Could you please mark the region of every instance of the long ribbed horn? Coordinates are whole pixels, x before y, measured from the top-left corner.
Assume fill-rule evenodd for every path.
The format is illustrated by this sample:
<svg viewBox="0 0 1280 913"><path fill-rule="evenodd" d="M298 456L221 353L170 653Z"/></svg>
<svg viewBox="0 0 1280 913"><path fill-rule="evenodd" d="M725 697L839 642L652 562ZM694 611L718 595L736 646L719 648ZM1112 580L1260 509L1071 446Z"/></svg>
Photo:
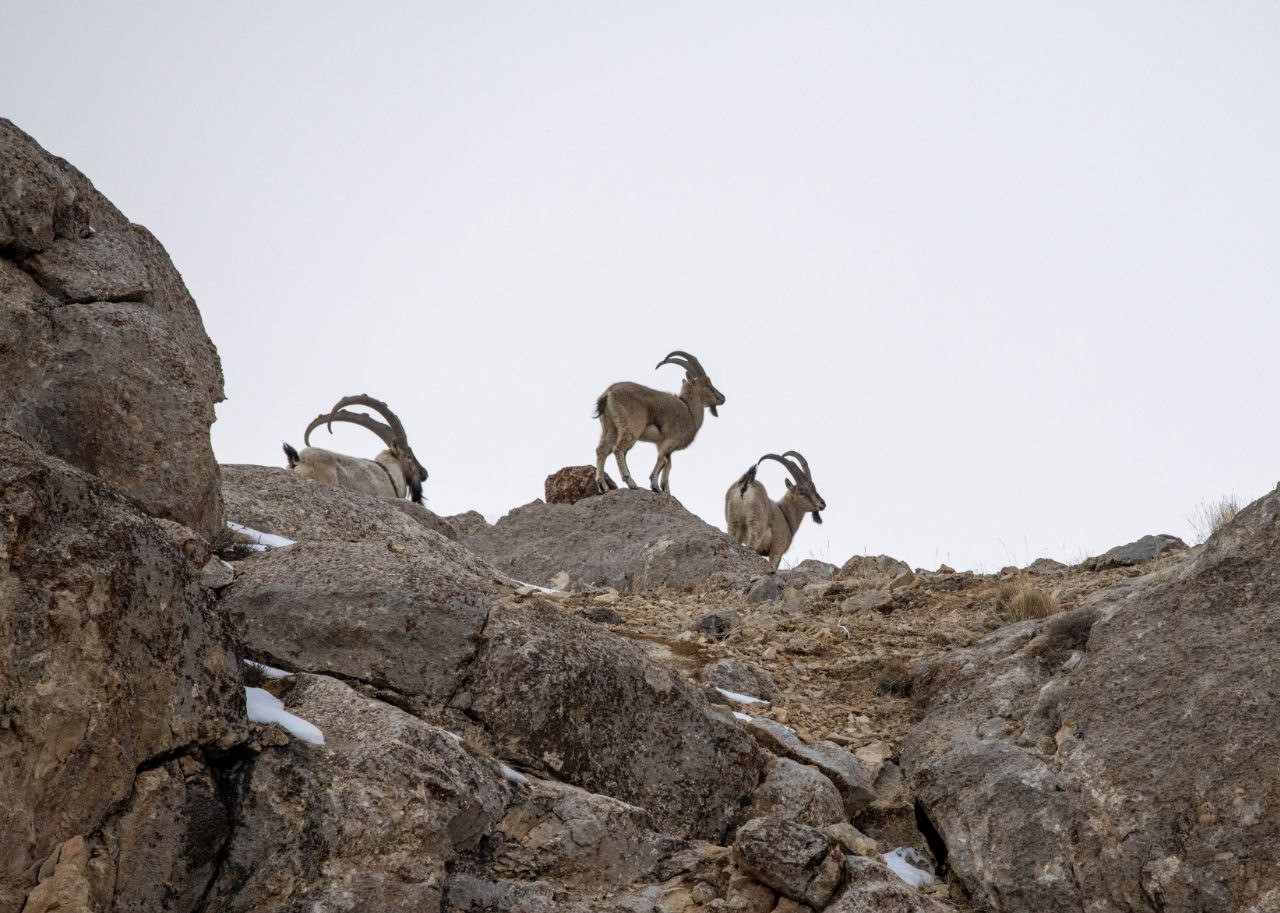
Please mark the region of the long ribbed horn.
<svg viewBox="0 0 1280 913"><path fill-rule="evenodd" d="M344 421L362 426L378 435L389 448L398 442L391 427L367 415L336 409L329 413L318 416L308 425L304 435L304 444L309 445L309 434L320 425L328 425L330 433L332 433L331 425L333 421Z"/></svg>
<svg viewBox="0 0 1280 913"><path fill-rule="evenodd" d="M798 452L793 450L789 450L784 453L783 456L787 456L794 457L799 463L803 469L805 474L812 483L812 475L806 459Z"/></svg>
<svg viewBox="0 0 1280 913"><path fill-rule="evenodd" d="M345 407L353 405L361 405L372 409L380 413L384 418L401 445L407 445L407 436L403 425L398 417L384 402L373 398L366 394L343 397L333 408L331 412L336 413Z"/></svg>
<svg viewBox="0 0 1280 913"><path fill-rule="evenodd" d="M765 459L772 459L782 464L788 469L797 482L803 483L809 481L801 468L794 463L779 455L770 453L763 456L757 461L757 465Z"/></svg>
<svg viewBox="0 0 1280 913"><path fill-rule="evenodd" d="M703 376L707 376L699 360L694 356L687 352L676 350L672 352L656 365L655 369L665 364L674 364L684 368L691 373L697 374ZM684 362L677 360L677 356L684 359Z"/></svg>

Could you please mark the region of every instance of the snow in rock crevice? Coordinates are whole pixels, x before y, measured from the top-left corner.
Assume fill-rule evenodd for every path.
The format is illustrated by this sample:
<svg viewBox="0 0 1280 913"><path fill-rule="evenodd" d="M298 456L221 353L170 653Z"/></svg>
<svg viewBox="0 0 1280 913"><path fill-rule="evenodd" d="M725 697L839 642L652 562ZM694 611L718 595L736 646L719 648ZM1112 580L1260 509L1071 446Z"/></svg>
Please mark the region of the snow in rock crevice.
<svg viewBox="0 0 1280 913"><path fill-rule="evenodd" d="M324 736L320 729L313 724L285 710L282 702L268 691L255 687L246 687L245 692L248 717L250 721L261 723L275 723L280 725L296 738L318 745L324 745Z"/></svg>
<svg viewBox="0 0 1280 913"><path fill-rule="evenodd" d="M763 705L768 704L768 701L744 694L717 687L716 690L727 699L735 703L747 705L752 705L756 704Z"/></svg>
<svg viewBox="0 0 1280 913"><path fill-rule="evenodd" d="M295 540L272 534L262 532L234 522L227 522L227 527L233 531L249 538L253 544L249 547L256 551L265 551L269 549L290 546L296 544Z"/></svg>
<svg viewBox="0 0 1280 913"><path fill-rule="evenodd" d="M935 884L937 880L926 857L916 849L909 847L899 847L883 855L884 863L898 878L915 888L922 888Z"/></svg>

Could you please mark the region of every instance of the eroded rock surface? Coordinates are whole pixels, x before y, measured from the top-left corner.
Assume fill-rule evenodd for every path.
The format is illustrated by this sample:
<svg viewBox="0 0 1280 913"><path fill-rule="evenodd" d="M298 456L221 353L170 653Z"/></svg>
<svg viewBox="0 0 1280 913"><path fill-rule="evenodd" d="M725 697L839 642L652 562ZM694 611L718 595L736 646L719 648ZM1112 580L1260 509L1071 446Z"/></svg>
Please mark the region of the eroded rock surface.
<svg viewBox="0 0 1280 913"><path fill-rule="evenodd" d="M4 770L4 801L0 803L0 911L16 911L36 881L37 869L60 845L76 837L90 838L134 792L138 769L204 745L227 748L244 738L245 720L237 657L230 631L169 535L99 480L35 450L16 437L0 432L0 681L0 770ZM61 885L80 869L80 850L73 846L63 850ZM84 859L114 874L117 859L98 853L92 840L84 848Z"/></svg>
<svg viewBox="0 0 1280 913"><path fill-rule="evenodd" d="M907 741L902 756L910 781L947 846L949 863L979 901L1001 911L1190 910L1226 913L1256 906L1280 885L1280 818L1266 810L1280 807L1280 768L1263 760L1280 754L1280 665L1274 660L1280 621L1280 493L1272 493L1242 511L1185 569L1141 579L1073 612L1003 628L976 646L938 659L916 683L928 712Z"/></svg>
<svg viewBox="0 0 1280 913"><path fill-rule="evenodd" d="M620 490L570 504L533 503L512 511L493 525L461 533L462 542L506 574L528 582L546 585L559 573L567 573L571 589L611 587L626 593L664 588L687 589L723 583L744 583L767 569L765 559L734 543L724 534L684 509L674 497L645 491Z"/></svg>
<svg viewBox="0 0 1280 913"><path fill-rule="evenodd" d="M191 296L162 246L146 229L133 224L66 161L51 155L9 121L0 118L0 391L0 428L16 434L41 451L60 457L127 494L151 515L175 520L209 537L217 533L223 521L217 469L208 438L215 404L223 398L221 367Z"/></svg>

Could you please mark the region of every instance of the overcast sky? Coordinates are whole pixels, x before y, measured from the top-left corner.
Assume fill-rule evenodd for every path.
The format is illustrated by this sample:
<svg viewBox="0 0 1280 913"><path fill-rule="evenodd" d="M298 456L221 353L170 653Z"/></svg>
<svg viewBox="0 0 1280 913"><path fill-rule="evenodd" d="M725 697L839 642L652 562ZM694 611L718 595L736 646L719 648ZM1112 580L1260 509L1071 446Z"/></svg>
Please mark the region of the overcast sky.
<svg viewBox="0 0 1280 913"><path fill-rule="evenodd" d="M370 392L397 408L430 475L427 503L443 515L477 508L491 520L539 496L547 473L595 458L594 399L615 379L678 390L680 370L652 368L672 348L699 355L728 402L673 464L672 493L721 527L723 492L763 451L802 450L829 505L823 527L806 521L789 558L889 553L917 565L991 569L1048 556L1072 561L1152 531L1189 535L1186 518L1201 501L1233 492L1250 501L1280 480L1277 368L1280 286L1280 4L1273 2L660 3L99 3L0 0L0 112L86 173L129 217L157 233L196 297L227 374L212 441L220 461L282 464L281 440L299 445L306 422L346 393ZM379 441L352 425L332 437L332 447L372 457ZM647 478L656 450L641 443L630 458L637 480ZM761 477L780 496L783 469L767 463Z"/></svg>

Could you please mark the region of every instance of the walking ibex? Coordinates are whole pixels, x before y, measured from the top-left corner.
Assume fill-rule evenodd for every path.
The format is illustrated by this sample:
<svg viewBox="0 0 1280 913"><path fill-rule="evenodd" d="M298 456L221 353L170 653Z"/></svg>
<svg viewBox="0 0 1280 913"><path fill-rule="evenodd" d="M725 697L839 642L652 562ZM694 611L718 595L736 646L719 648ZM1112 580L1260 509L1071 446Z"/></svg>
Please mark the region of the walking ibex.
<svg viewBox="0 0 1280 913"><path fill-rule="evenodd" d="M309 424L304 434L305 448L299 453L286 442L283 446L290 468L307 478L320 482L381 497L403 498L407 491L415 503L422 503L422 484L428 477L427 470L418 462L409 445L402 423L386 404L366 394L344 397L328 413L320 415ZM331 434L333 421L344 421L362 426L378 435L388 446L372 460L354 457L328 450L309 446L309 434L320 425L328 425ZM352 405L366 406L378 412L386 419L386 424L365 414L348 411L343 407Z"/></svg>
<svg viewBox="0 0 1280 913"><path fill-rule="evenodd" d="M597 400L596 416L601 422L601 436L596 453L596 485L601 492L606 490L604 463L610 451L614 453L623 479L631 489L638 488L628 469L625 456L637 441L653 442L658 446L658 458L650 477L650 487L655 491L668 492L672 453L690 446L704 421L704 409L709 408L713 416L718 415L716 407L725 403L725 397L714 386L698 359L689 353L677 350L659 362L655 369L671 363L685 369L686 376L678 396L635 383L623 382L612 384Z"/></svg>
<svg viewBox="0 0 1280 913"><path fill-rule="evenodd" d="M827 506L814 485L807 461L799 452L787 451L784 455L766 454L728 489L725 499L725 512L729 535L735 541L770 559L771 571L776 571L784 554L789 547L806 513L811 511L815 523L822 523L820 512ZM775 460L785 466L795 479L795 485L789 478L785 482L787 491L778 502L772 501L762 483L756 480L757 465L765 459ZM799 465L786 458L793 456Z"/></svg>

